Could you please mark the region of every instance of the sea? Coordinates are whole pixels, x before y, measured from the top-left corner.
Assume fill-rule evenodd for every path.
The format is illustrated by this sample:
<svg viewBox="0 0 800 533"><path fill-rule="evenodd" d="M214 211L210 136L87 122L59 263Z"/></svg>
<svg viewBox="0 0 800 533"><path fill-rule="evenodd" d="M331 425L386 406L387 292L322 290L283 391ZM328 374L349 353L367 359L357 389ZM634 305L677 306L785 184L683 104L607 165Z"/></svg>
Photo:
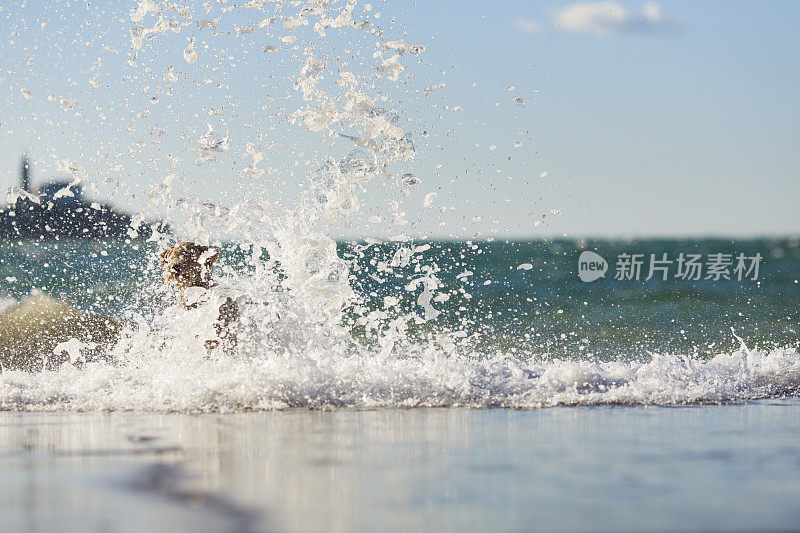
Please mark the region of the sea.
<svg viewBox="0 0 800 533"><path fill-rule="evenodd" d="M795 530L800 522L800 355L798 351L800 245L794 237L773 239L484 241L340 242L310 266L303 262L297 284L276 256L235 243L222 244L218 280L246 291L237 354L208 353L176 310L176 297L161 276L156 243L83 241L3 244L0 250L0 280L7 322L20 302L32 302L25 320L42 323L25 330L49 347L63 342L50 309L57 304L119 321L122 333L112 346L92 347L92 322L73 332L76 344L30 352L28 361L11 358L6 345L0 382L0 460L4 471L0 512L13 531L139 531L156 529L214 531L712 531ZM581 258L587 250L607 261L607 272L593 281L581 280ZM728 278L706 279L709 255L731 256ZM677 269L679 256L700 256L701 280L684 279ZM737 256L760 257L759 270L740 280L734 270ZM626 255L642 259L641 277L624 267ZM652 258L661 268L647 281Z"/></svg>

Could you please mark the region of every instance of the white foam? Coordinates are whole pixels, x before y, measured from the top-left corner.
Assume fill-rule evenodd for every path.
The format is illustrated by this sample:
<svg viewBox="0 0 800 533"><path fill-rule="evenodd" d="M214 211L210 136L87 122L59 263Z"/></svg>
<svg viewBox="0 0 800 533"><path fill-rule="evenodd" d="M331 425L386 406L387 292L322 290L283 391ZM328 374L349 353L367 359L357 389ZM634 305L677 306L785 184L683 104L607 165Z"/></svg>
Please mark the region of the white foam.
<svg viewBox="0 0 800 533"><path fill-rule="evenodd" d="M800 393L800 356L795 349L722 354L706 362L680 356L658 355L645 362L532 361L524 363L499 355L478 360L478 354L451 355L437 341L424 345L408 346L387 356L374 351L337 352L328 346L306 345L302 350L262 351L249 357L205 359L198 347L190 354L171 344L115 364L98 362L86 364L81 370L66 362L59 370L36 373L9 371L0 374L0 408L10 410L132 410L198 412L222 412L292 408L451 407L455 406L533 408L561 405L644 404L666 405L705 402L727 402Z"/></svg>

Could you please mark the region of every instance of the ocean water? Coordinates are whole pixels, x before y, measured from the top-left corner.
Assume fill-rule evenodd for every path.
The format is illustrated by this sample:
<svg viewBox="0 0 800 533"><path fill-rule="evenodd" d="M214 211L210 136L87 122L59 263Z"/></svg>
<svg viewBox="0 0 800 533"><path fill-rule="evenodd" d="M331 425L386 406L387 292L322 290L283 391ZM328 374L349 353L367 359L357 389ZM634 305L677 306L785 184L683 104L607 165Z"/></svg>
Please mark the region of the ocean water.
<svg viewBox="0 0 800 533"><path fill-rule="evenodd" d="M217 277L255 297L241 302L250 331L242 331L238 353L207 355L162 279L153 243L79 242L3 244L0 263L4 305L2 334L18 301L32 303L30 335L43 337L22 359L9 357L8 339L2 339L4 368L0 377L0 511L6 528L16 531L138 531L165 528L174 531L723 531L794 530L799 520L800 356L797 351L799 247L796 238L746 241L514 242L339 243L331 253L345 262L347 299L326 284L342 281L327 272L322 286L305 277L301 286L252 266L240 244L226 244ZM757 280L615 280L611 274L590 284L579 280L579 256L588 249L609 258L630 251L660 254L738 252L765 257ZM422 247L426 264L438 264L436 293L453 295L453 301L426 297L405 282L411 263L385 272L399 251ZM60 315L56 304L116 320L120 338L96 349L83 349L96 339L95 321ZM59 356L45 347L60 346L66 335L81 339ZM398 299L396 316L386 313L386 298ZM363 318L380 312L375 327ZM325 310L331 297L341 306Z"/></svg>
<svg viewBox="0 0 800 533"><path fill-rule="evenodd" d="M207 356L188 316L175 311L175 295L161 279L153 244L77 242L4 245L0 263L6 302L38 290L86 312L116 319L121 330L120 339L90 351L85 348L99 339L91 321L76 332L46 338L50 344L15 362L6 348L0 403L7 410L129 410L216 412L293 408L454 406L531 408L556 405L721 403L796 395L800 389L800 359L797 352L799 248L795 238L751 241L519 242L442 242L387 244L342 243L329 249L328 270L309 274L297 283L254 261L237 245L226 245L219 277L244 294L238 353ZM616 280L611 275L588 284L578 278L578 256L588 248L611 257L629 251L661 254L730 252L764 256L757 280ZM437 265L435 291L412 285L418 265L387 266L405 250L421 249L419 262ZM81 343L66 358L52 349L74 338Z"/></svg>
<svg viewBox="0 0 800 533"><path fill-rule="evenodd" d="M634 531L795 531L800 520L800 457L796 443L800 435L800 406L797 399L755 401L724 406L638 407L560 407L531 410L483 409L398 409L271 412L197 415L137 413L0 413L0 459L4 473L0 486L0 505L5 531L237 531Z"/></svg>

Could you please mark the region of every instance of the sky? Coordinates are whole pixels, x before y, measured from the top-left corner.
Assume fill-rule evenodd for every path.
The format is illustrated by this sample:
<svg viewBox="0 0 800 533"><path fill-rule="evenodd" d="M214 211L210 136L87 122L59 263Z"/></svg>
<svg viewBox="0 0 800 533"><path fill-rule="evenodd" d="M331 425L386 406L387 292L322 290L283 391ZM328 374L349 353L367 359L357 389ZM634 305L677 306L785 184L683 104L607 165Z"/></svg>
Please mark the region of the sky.
<svg viewBox="0 0 800 533"><path fill-rule="evenodd" d="M800 125L800 33L800 4L789 2L535 2L375 2L365 13L388 34L424 45L425 52L408 60L398 81L375 80L415 141L417 158L405 168L421 182L409 188L375 180L358 195L362 210L347 224L334 223L328 231L340 237L391 236L399 232L415 236L471 238L797 235L800 231L800 152L796 149ZM313 182L311 177L327 157L340 158L347 152L341 143L314 137L300 126L276 119L277 110L303 104L291 81L303 61L302 51L282 43L279 33L246 35L249 40L193 33L159 35L136 53L131 52L130 6L61 2L0 3L0 188L16 185L20 152L34 157L34 180L65 175L66 160L80 165L93 194L147 215L158 214L147 202L148 193L170 172L177 172L193 195L226 205L254 192L272 202L288 204ZM372 68L373 37L332 37L319 45L318 52L364 73ZM231 150L209 165L194 166L192 150L209 125L230 138ZM253 147L263 151L266 172L256 177L243 171ZM201 60L190 65L183 58L188 38L195 39ZM170 67L182 76L176 83L164 83ZM247 25L246 19L234 19L234 27ZM276 53L261 51L275 43Z"/></svg>

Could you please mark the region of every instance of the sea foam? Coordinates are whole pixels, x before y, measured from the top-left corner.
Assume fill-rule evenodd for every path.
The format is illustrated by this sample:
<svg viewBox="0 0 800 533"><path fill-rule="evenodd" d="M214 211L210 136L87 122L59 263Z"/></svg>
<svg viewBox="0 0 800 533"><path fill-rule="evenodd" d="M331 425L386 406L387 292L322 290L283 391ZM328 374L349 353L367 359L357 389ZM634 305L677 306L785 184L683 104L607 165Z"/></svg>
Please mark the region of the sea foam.
<svg viewBox="0 0 800 533"><path fill-rule="evenodd" d="M59 369L39 372L7 371L0 374L0 408L7 410L142 410L164 412L227 412L297 408L458 407L504 407L528 409L560 405L669 405L699 403L720 403L793 395L800 393L800 354L793 348L762 352L743 349L702 361L676 355L653 355L650 360L638 362L600 362L513 358L500 355L446 355L438 345L414 346L398 354L383 356L375 352L338 354L324 348L307 350L302 353L263 353L244 358L201 357L183 360L175 350L142 354L121 362L90 362L78 367L66 361Z"/></svg>

